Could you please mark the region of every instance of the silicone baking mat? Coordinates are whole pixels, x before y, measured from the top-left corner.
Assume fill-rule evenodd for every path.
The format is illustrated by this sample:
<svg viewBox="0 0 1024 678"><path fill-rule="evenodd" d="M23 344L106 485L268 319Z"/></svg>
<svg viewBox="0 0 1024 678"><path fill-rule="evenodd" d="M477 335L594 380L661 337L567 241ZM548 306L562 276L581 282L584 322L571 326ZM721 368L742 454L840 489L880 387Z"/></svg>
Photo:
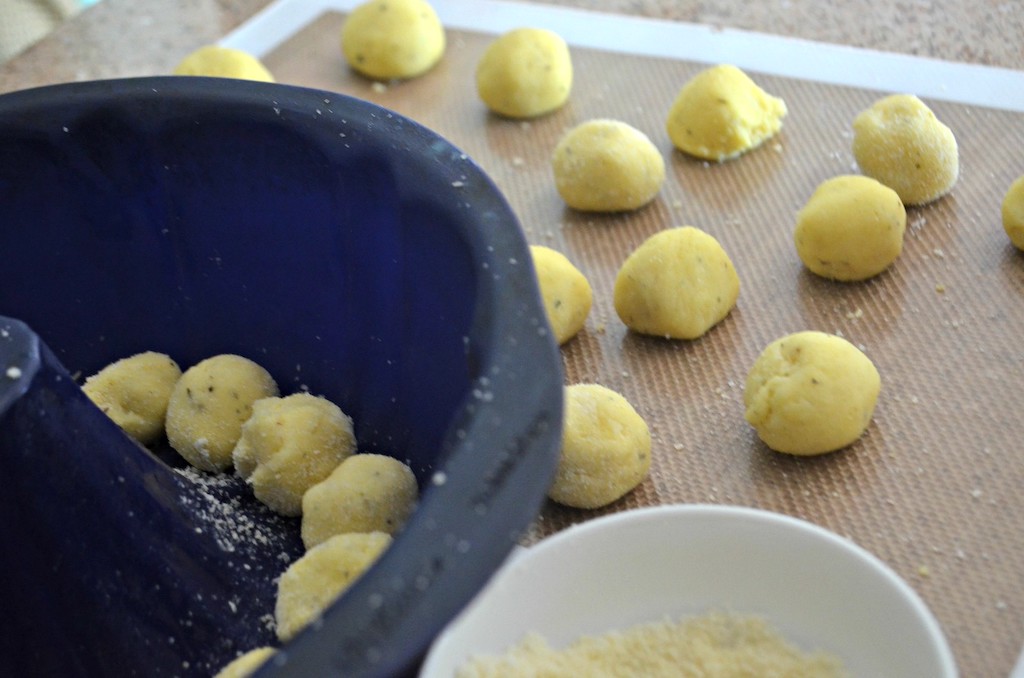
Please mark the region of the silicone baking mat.
<svg viewBox="0 0 1024 678"><path fill-rule="evenodd" d="M1024 402L1024 256L1012 248L1000 225L1000 203L1009 184L1024 171L1024 117L1020 113L928 100L935 113L957 134L962 174L951 194L928 206L909 209L904 253L890 270L867 282L840 285L803 271L791 241L795 215L821 180L857 171L850 150L852 117L881 96L880 92L749 72L762 87L785 100L790 110L781 133L761 148L722 165L692 160L673 150L663 127L668 108L681 85L707 64L573 47L576 79L569 104L552 115L524 123L490 115L475 94L474 66L493 35L450 30L445 59L424 77L401 83L373 83L348 70L338 47L343 14L329 11L310 22L262 57L279 81L354 95L408 116L448 137L488 172L514 207L529 241L563 251L594 286L594 306L582 333L562 348L568 383L598 382L625 395L649 423L654 441L651 474L634 492L601 511L576 511L548 504L523 542L528 544L572 524L612 511L667 503L723 503L758 507L807 519L855 541L887 562L919 592L944 627L964 676L1007 676L1024 640L1024 518L1020 498L1024 482L1024 447L1020 425ZM882 374L883 387L873 422L863 438L846 450L816 458L795 458L773 453L761 444L743 417L742 390L747 370L767 342L804 328L839 333L866 351ZM629 333L612 310L611 291L619 264L645 238L663 228L694 225L715 236L731 256L743 281L738 305L723 322L697 341L671 341ZM562 133L589 118L619 118L646 133L667 159L667 179L657 200L633 214L579 214L565 207L553 185L549 156Z"/></svg>

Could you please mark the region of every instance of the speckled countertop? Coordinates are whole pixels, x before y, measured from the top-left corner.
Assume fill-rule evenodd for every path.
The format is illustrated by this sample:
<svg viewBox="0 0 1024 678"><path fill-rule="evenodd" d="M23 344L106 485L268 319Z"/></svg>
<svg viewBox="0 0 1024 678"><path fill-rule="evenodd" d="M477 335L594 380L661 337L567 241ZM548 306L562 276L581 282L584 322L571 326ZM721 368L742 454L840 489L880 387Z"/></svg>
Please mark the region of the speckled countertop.
<svg viewBox="0 0 1024 678"><path fill-rule="evenodd" d="M815 40L1016 69L1024 68L1024 15L1017 0L903 0L882 4L868 0L762 0L756 3L741 0L534 0L531 1L751 30ZM76 16L34 46L0 66L0 92L66 81L166 73L189 51L222 37L264 6L270 0L182 0L171 4L160 0L104 0Z"/></svg>

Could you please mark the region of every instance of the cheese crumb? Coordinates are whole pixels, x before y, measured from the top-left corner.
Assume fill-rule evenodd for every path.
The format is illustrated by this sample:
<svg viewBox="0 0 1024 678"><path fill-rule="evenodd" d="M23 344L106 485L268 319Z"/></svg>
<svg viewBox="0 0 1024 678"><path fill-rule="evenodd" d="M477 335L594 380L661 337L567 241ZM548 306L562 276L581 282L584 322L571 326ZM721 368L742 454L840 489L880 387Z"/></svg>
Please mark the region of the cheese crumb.
<svg viewBox="0 0 1024 678"><path fill-rule="evenodd" d="M784 675L791 678L841 678L849 675L837 657L823 652L805 653L783 638L761 617L716 613L706 615L639 625L624 631L615 631L599 636L584 636L561 651L554 649L538 633L531 633L502 657L477 656L456 671L456 678L480 678L491 676L510 678L545 675L587 676L605 678L622 675L640 675L650 678L695 678L706 675L701 667L715 666L721 670L715 675Z"/></svg>

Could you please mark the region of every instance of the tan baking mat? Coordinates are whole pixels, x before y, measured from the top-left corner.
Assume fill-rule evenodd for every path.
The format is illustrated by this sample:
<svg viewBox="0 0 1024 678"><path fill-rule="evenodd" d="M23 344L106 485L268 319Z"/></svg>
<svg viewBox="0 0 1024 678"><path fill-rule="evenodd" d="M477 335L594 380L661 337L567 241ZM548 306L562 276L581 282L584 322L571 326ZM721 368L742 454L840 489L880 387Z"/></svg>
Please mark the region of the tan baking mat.
<svg viewBox="0 0 1024 678"><path fill-rule="evenodd" d="M449 31L449 48L441 64L421 79L383 87L350 73L339 52L340 14L326 14L264 59L279 81L347 93L382 104L443 134L475 159L499 185L518 214L530 241L562 250L590 279L596 300L584 332L562 348L569 382L596 381L625 395L649 423L655 440L651 476L635 491L604 511L587 512L547 506L527 541L604 513L653 504L709 502L753 506L804 518L850 538L894 567L924 598L948 634L964 677L1007 676L1024 641L1024 429L1024 257L1013 249L1002 230L998 209L1008 185L1024 171L1024 115L929 101L960 141L962 175L952 194L931 205L909 210L905 251L892 269L870 282L834 284L803 271L791 241L795 214L821 180L856 170L850 151L850 121L880 94L751 73L766 90L785 99L790 111L780 135L761 149L726 164L708 164L673 153L663 122L677 89L704 65L573 49L576 79L570 103L553 115L524 124L489 115L475 94L474 69L490 36ZM747 369L768 341L803 328L839 333L867 351L883 377L883 389L870 431L850 449L819 458L801 459L775 454L763 446L743 420L742 389ZM734 261L743 283L737 308L704 338L691 342L647 338L627 332L613 311L611 292L618 266L641 241L662 228L694 224L718 238ZM571 126L595 116L621 119L647 133L667 158L668 178L657 201L637 213L611 216L576 213L565 208L553 186L548 158L559 137Z"/></svg>

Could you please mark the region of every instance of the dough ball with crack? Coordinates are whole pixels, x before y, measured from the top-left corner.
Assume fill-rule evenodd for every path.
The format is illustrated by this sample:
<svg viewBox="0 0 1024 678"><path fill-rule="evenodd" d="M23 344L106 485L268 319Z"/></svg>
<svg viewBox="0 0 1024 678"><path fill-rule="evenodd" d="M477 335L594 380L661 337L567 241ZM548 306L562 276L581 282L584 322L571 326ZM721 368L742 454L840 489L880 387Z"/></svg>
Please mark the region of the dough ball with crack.
<svg viewBox="0 0 1024 678"><path fill-rule="evenodd" d="M213 678L246 678L253 674L275 654L276 649L269 647L262 647L251 650L240 656L222 668Z"/></svg>
<svg viewBox="0 0 1024 678"><path fill-rule="evenodd" d="M551 499L566 506L588 509L598 508L614 502L635 488L647 476L651 463L651 436L646 422L622 395L599 384L576 384L565 388L565 409L561 451L555 477L548 494Z"/></svg>
<svg viewBox="0 0 1024 678"><path fill-rule="evenodd" d="M548 247L533 245L530 249L547 317L559 345L563 344L576 335L583 327L592 305L592 289L590 283L581 271L575 267L565 255Z"/></svg>
<svg viewBox="0 0 1024 678"><path fill-rule="evenodd" d="M724 64L709 68L697 74L682 87L670 109L666 124L667 132L675 147L685 153L700 158L719 162L734 158L760 145L779 131L787 111L786 103L780 98L768 94L745 73L733 65Z"/></svg>
<svg viewBox="0 0 1024 678"><path fill-rule="evenodd" d="M380 532L366 533L352 533L337 535L310 550L289 566L279 579L275 609L276 629L278 638L283 642L288 641L306 626L315 620L381 556L392 542L390 535Z"/></svg>
<svg viewBox="0 0 1024 678"><path fill-rule="evenodd" d="M779 452L805 456L822 454L843 448L855 442L869 426L880 390L880 375L871 360L850 342L837 336L815 331L804 331L785 336L768 345L754 363L747 376L744 393L745 417L768 447Z"/></svg>
<svg viewBox="0 0 1024 678"><path fill-rule="evenodd" d="M173 70L174 75L232 78L268 82L275 82L274 77L258 59L250 54L240 50L213 45L199 48L185 57Z"/></svg>
<svg viewBox="0 0 1024 678"><path fill-rule="evenodd" d="M166 413L171 394L181 374L178 364L167 355L155 352L144 352L114 362L88 378L82 387L85 394L127 434L143 445L153 443L163 434Z"/></svg>
<svg viewBox="0 0 1024 678"><path fill-rule="evenodd" d="M487 48L477 65L476 80L478 94L489 109L501 115L513 118L531 118L549 113L561 107L568 99L572 85L573 71L569 49L564 40L557 34L549 30L533 28L520 28L508 32L495 39Z"/></svg>
<svg viewBox="0 0 1024 678"><path fill-rule="evenodd" d="M177 381L168 403L166 419L166 431L170 445L191 465L204 471L219 472L228 469L232 463L232 452L240 436L243 423L248 419L252 412L253 403L260 399L278 395L278 387L268 372L253 361L238 355L222 354L204 360L190 368Z"/></svg>
<svg viewBox="0 0 1024 678"><path fill-rule="evenodd" d="M443 55L446 44L444 29L433 7L425 0L371 0L356 7L348 16L342 28L341 44L344 57L353 69L370 78L380 80L410 79L422 75L436 65Z"/></svg>
<svg viewBox="0 0 1024 678"><path fill-rule="evenodd" d="M584 122L568 131L557 144L552 157L552 165L557 191L568 205L576 210L596 212L615 212L635 210L647 204L657 195L665 178L664 161L659 151L645 134L620 120L596 119Z"/></svg>
<svg viewBox="0 0 1024 678"><path fill-rule="evenodd" d="M253 405L251 416L244 424L232 455L236 472L252 486L257 499L278 513L287 516L297 516L302 513L303 495L308 489L327 478L356 448L352 421L338 406L324 398L305 393L296 393L283 398L273 397L258 400Z"/></svg>
<svg viewBox="0 0 1024 678"><path fill-rule="evenodd" d="M338 534L357 532L382 532L393 535L402 528L414 509L418 498L417 481L411 469L405 464L391 457L377 454L357 454L346 459L324 480L311 487L302 498L302 514L301 535L307 550Z"/></svg>
<svg viewBox="0 0 1024 678"><path fill-rule="evenodd" d="M902 250L906 221L906 211L896 191L871 178L857 175L834 177L820 184L797 216L794 240L799 257L808 269L819 276L840 281L855 281L867 279L880 273L896 260Z"/></svg>
<svg viewBox="0 0 1024 678"><path fill-rule="evenodd" d="M958 144L951 129L939 121L932 110L914 95L903 94L888 96L879 100L856 116L853 122L853 154L862 172L895 190L905 205L921 205L935 200L950 191L958 179L959 169Z"/></svg>
<svg viewBox="0 0 1024 678"><path fill-rule="evenodd" d="M1024 175L1013 182L1005 195L1001 208L1002 221L1004 229L1014 246L1020 250L1024 250Z"/></svg>
<svg viewBox="0 0 1024 678"><path fill-rule="evenodd" d="M674 339L696 339L704 334L729 314L739 295L740 281L730 258L715 238L697 228L687 226L664 230L650 237L627 258L617 274L614 286L614 307L621 320L632 330L640 333Z"/></svg>

